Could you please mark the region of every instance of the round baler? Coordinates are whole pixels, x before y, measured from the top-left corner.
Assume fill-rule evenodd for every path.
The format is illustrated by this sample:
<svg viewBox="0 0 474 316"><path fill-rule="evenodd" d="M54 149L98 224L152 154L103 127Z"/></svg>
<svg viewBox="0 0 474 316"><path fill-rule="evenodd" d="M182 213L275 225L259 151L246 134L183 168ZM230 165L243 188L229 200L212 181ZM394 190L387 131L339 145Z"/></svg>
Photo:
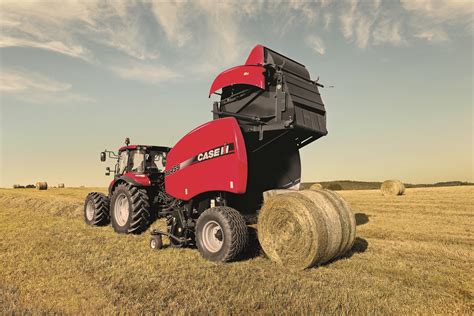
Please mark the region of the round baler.
<svg viewBox="0 0 474 316"><path fill-rule="evenodd" d="M156 250L163 246L162 236L168 236L172 247L195 245L204 258L214 261L231 261L237 258L248 244L248 224L257 224L258 237L264 250L270 258L285 265L304 268L323 263L342 255L351 248L355 237L355 218L349 207L341 197L330 191L298 191L301 179L301 166L299 149L326 135L326 111L319 92L321 84L312 80L305 66L261 45L257 45L251 52L245 64L222 72L213 82L209 94L220 94L220 101L213 103L213 120L194 129L185 136L172 148L127 144L116 154L105 150L101 155L103 162L107 155L118 160L114 171L115 176L109 188L109 195L91 193L85 201L85 221L92 225L102 225L110 222L118 233L141 233L155 218L166 217L167 231L152 230L151 247ZM161 157L162 169L152 167L157 156Z"/></svg>

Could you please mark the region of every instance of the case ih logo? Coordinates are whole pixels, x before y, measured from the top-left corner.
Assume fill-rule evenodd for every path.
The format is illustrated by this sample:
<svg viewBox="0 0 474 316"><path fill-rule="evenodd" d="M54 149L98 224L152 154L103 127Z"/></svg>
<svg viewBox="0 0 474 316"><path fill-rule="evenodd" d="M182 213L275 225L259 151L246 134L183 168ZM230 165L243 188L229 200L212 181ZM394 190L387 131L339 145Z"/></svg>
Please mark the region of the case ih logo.
<svg viewBox="0 0 474 316"><path fill-rule="evenodd" d="M195 156L179 164L174 166L168 170L165 171L165 176L172 174L182 169L191 165L205 161L234 153L235 146L233 142L229 144L225 144L216 148L211 149L204 152L202 152Z"/></svg>
<svg viewBox="0 0 474 316"><path fill-rule="evenodd" d="M232 151L233 149L233 144L228 144L208 151L197 155L197 160L200 162L206 160L207 160L228 154L229 154L230 150L230 146L232 145Z"/></svg>

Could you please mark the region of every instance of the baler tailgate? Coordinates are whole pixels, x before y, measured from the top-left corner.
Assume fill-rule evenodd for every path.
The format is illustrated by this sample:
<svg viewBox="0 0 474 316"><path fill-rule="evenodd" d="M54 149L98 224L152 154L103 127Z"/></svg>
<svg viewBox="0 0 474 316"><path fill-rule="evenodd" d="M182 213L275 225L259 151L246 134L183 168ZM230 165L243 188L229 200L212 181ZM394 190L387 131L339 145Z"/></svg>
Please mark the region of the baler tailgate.
<svg viewBox="0 0 474 316"><path fill-rule="evenodd" d="M305 66L283 55L262 46L257 46L252 52L245 65L233 69L242 69L242 76L245 77L244 67L257 66L265 69L265 88L260 88L247 84L245 80L235 79L232 84L222 89L221 101L214 105L215 119L230 116L234 116L238 121L241 127L247 132L254 132L260 141L267 143L283 135L288 135L299 148L327 134L326 125L326 111L316 82L312 81ZM256 145L260 148L261 144Z"/></svg>

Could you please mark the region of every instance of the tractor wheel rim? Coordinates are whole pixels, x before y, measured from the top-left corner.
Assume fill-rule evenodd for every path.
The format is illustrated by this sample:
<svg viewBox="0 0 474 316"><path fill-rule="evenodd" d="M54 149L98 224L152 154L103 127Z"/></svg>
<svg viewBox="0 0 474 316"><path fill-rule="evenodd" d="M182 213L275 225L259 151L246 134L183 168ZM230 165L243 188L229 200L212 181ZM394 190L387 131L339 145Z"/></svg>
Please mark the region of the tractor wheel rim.
<svg viewBox="0 0 474 316"><path fill-rule="evenodd" d="M94 216L94 206L92 200L89 200L86 206L86 216L89 221L92 221Z"/></svg>
<svg viewBox="0 0 474 316"><path fill-rule="evenodd" d="M120 194L117 198L115 202L114 209L114 216L118 225L120 226L124 226L127 222L129 217L129 202L127 196L124 194Z"/></svg>
<svg viewBox="0 0 474 316"><path fill-rule="evenodd" d="M208 251L213 253L217 252L222 248L224 241L224 236L222 228L216 221L208 221L204 226L202 232L202 241L203 245Z"/></svg>

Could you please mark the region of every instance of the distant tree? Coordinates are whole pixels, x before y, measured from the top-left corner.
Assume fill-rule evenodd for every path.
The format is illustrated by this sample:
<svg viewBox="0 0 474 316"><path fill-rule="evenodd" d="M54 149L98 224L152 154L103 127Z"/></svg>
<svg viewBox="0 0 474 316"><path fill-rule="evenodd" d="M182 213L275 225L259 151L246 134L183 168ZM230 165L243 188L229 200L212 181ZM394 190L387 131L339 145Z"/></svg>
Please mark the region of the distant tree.
<svg viewBox="0 0 474 316"><path fill-rule="evenodd" d="M341 190L343 190L342 186L338 183L331 183L329 184L328 184L326 188L330 190L336 191Z"/></svg>

